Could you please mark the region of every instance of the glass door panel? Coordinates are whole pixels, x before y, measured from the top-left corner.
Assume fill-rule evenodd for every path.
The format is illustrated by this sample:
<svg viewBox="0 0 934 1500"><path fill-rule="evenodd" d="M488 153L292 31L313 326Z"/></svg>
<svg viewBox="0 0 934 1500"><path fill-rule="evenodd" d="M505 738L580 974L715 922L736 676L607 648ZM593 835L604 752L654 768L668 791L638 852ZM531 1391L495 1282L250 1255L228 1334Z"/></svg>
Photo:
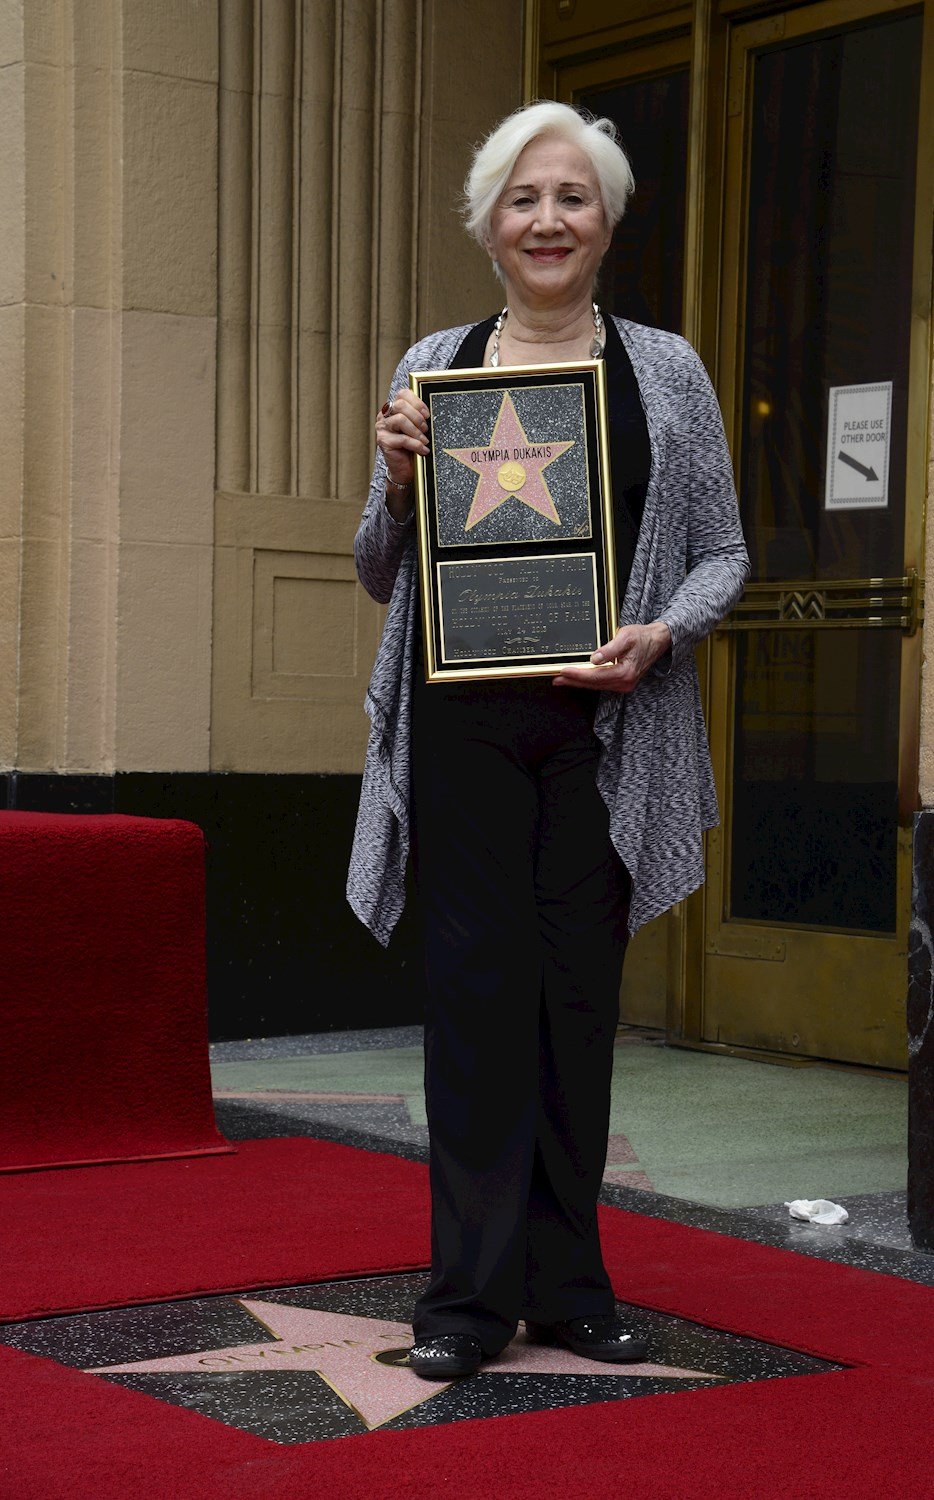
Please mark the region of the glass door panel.
<svg viewBox="0 0 934 1500"><path fill-rule="evenodd" d="M604 310L644 323L680 333L684 325L684 270L688 144L690 39L682 36L643 45L628 45L588 62L559 69L557 94L561 99L614 121L632 167L637 187L601 268L598 291Z"/></svg>
<svg viewBox="0 0 934 1500"><path fill-rule="evenodd" d="M922 16L915 14L800 42L756 57L752 90L742 448L739 490L755 579L863 578L901 573L904 547L905 461ZM880 381L893 381L887 506L829 511L824 503L828 389Z"/></svg>
<svg viewBox="0 0 934 1500"><path fill-rule="evenodd" d="M632 79L594 92L582 92L576 102L596 115L613 119L633 168L637 188L601 268L599 293L606 310L637 322L677 332L682 331L689 80L687 67L659 76Z"/></svg>
<svg viewBox="0 0 934 1500"><path fill-rule="evenodd" d="M737 702L734 737L729 910L731 918L895 934L896 914L900 639L896 631L815 630L761 630L739 635L736 641Z"/></svg>

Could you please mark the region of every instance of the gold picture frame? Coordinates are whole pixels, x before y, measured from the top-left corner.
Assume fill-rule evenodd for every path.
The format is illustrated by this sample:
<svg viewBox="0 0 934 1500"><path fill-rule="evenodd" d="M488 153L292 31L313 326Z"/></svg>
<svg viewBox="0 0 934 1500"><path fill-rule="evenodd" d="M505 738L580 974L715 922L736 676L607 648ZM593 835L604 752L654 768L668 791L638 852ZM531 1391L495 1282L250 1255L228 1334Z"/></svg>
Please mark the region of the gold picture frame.
<svg viewBox="0 0 934 1500"><path fill-rule="evenodd" d="M415 372L409 377L412 390L429 407L431 453L416 460L416 508L424 663L428 682L554 675L567 665L587 665L593 651L617 631L618 607L605 369L601 359L529 366Z"/></svg>

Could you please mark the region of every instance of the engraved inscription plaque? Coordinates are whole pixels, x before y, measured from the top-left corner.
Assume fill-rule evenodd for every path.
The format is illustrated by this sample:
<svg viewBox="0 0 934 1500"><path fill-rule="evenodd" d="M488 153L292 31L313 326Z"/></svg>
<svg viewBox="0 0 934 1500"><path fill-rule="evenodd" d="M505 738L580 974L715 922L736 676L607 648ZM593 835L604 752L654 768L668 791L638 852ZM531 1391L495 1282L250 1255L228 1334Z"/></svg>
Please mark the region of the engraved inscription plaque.
<svg viewBox="0 0 934 1500"><path fill-rule="evenodd" d="M460 663L547 656L555 661L589 655L599 646L594 558L585 554L564 554L553 556L528 555L512 559L438 563L438 590L443 658Z"/></svg>

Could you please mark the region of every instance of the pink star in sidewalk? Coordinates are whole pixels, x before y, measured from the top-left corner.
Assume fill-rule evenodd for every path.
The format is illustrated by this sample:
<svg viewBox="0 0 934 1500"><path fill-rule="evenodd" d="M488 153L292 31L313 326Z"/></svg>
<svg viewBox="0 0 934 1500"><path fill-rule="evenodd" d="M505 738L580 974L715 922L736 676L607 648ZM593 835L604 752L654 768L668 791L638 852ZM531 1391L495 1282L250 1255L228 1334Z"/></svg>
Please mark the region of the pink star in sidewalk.
<svg viewBox="0 0 934 1500"><path fill-rule="evenodd" d="M190 1372L199 1374L313 1370L370 1429L378 1427L447 1389L452 1382L425 1382L408 1369L404 1361L412 1335L408 1324L249 1299L237 1299L271 1336L270 1340L85 1370L89 1374ZM721 1378L698 1371L649 1363L616 1365L583 1359L560 1348L528 1342L523 1330L498 1358L480 1367L483 1374L532 1374L714 1380Z"/></svg>
<svg viewBox="0 0 934 1500"><path fill-rule="evenodd" d="M467 532L512 496L560 527L561 521L543 474L543 470L574 445L574 440L532 444L525 433L508 390L503 397L488 447L444 449L445 453L476 472L479 476L465 528Z"/></svg>
<svg viewBox="0 0 934 1500"><path fill-rule="evenodd" d="M99 1375L132 1372L166 1373L170 1372L227 1373L300 1370L316 1372L370 1429L379 1426L437 1393L435 1389L402 1365L380 1363L375 1356L409 1348L412 1333L410 1325L377 1319L289 1306L257 1300L238 1299L243 1307L270 1333L271 1340L93 1369L85 1372Z"/></svg>

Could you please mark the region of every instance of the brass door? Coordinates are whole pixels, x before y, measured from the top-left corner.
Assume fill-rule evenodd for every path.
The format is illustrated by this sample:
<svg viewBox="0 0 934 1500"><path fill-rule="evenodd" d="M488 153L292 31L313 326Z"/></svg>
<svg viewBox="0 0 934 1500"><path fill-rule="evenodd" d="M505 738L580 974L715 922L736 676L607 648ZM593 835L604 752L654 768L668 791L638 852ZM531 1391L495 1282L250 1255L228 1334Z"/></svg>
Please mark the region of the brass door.
<svg viewBox="0 0 934 1500"><path fill-rule="evenodd" d="M603 310L679 333L685 326L685 232L689 146L689 91L690 39L685 28L677 36L645 39L625 33L585 60L570 59L555 69L555 96L614 120L631 161L637 190L601 269L598 293ZM621 993L621 1017L624 1023L663 1028L667 1017L669 953L669 919L660 917L643 929L629 946Z"/></svg>
<svg viewBox="0 0 934 1500"><path fill-rule="evenodd" d="M922 14L873 0L828 0L734 26L730 35L718 385L733 450L753 576L743 602L713 641L710 658L710 727L723 823L709 838L699 1041L895 1068L905 1067L905 1008L912 810L916 807L920 662L918 571L921 565L930 241L916 217L919 156Z"/></svg>

